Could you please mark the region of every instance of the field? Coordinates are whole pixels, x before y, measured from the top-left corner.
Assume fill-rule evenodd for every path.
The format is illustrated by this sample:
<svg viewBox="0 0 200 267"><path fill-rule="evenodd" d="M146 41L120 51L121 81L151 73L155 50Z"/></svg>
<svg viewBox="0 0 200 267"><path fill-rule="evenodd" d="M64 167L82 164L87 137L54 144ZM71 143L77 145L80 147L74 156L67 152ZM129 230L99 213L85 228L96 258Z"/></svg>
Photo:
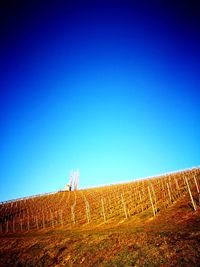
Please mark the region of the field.
<svg viewBox="0 0 200 267"><path fill-rule="evenodd" d="M129 183L69 192L65 191L22 199L5 202L0 205L0 266L200 266L200 168L193 169Z"/></svg>

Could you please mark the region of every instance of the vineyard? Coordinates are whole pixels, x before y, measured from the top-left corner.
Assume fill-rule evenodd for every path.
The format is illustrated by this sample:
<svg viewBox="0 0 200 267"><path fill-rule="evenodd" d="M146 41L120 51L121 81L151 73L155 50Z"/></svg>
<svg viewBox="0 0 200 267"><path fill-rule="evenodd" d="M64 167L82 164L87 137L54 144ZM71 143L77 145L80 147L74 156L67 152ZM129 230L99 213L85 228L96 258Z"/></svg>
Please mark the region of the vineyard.
<svg viewBox="0 0 200 267"><path fill-rule="evenodd" d="M162 211L164 211L184 195L188 195L188 204L194 211L198 209L200 205L200 168L194 168L192 169L152 178L134 181L124 184L119 184L90 189L71 191L60 191L60 192L11 201L4 202L0 204L0 235L16 233L25 233L31 231L39 231L42 229L57 229L55 228L74 229L88 227L90 228L107 224L111 225L120 222L128 220L139 214L144 213L146 217L150 217L155 216Z"/></svg>

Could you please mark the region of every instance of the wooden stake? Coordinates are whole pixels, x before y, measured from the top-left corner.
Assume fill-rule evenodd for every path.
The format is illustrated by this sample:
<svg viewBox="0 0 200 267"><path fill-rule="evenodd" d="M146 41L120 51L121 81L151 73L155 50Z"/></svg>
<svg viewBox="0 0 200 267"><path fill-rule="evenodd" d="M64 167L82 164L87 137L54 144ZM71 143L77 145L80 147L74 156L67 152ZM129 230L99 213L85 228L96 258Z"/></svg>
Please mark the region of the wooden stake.
<svg viewBox="0 0 200 267"><path fill-rule="evenodd" d="M152 199L150 189L148 185L148 190L151 204L152 206L153 214L155 217L155 211Z"/></svg>
<svg viewBox="0 0 200 267"><path fill-rule="evenodd" d="M175 177L176 187L176 188L179 193L180 188L177 180Z"/></svg>
<svg viewBox="0 0 200 267"><path fill-rule="evenodd" d="M85 209L87 221L88 224L90 221L90 207L89 203L84 195L83 196L85 204Z"/></svg>
<svg viewBox="0 0 200 267"><path fill-rule="evenodd" d="M54 215L55 221L54 222L56 226L57 223L57 219L58 215L57 217L57 211L54 210Z"/></svg>
<svg viewBox="0 0 200 267"><path fill-rule="evenodd" d="M128 218L127 214L126 207L123 196L121 193L121 199L124 211L125 216L126 220Z"/></svg>
<svg viewBox="0 0 200 267"><path fill-rule="evenodd" d="M169 179L169 186L171 193L173 194L173 192L171 184L171 179ZM173 201L173 198L172 199ZM172 195L172 196L173 196L173 195Z"/></svg>
<svg viewBox="0 0 200 267"><path fill-rule="evenodd" d="M157 208L156 205L157 201L154 188L152 184L151 183L152 193L153 191L154 200L155 206L154 204L155 214L157 212Z"/></svg>
<svg viewBox="0 0 200 267"><path fill-rule="evenodd" d="M50 212L52 225L53 229L54 228L54 224L53 215L51 211Z"/></svg>
<svg viewBox="0 0 200 267"><path fill-rule="evenodd" d="M106 222L106 217L104 207L104 203L102 197L101 199L102 209L103 219L104 217L104 222Z"/></svg>
<svg viewBox="0 0 200 267"><path fill-rule="evenodd" d="M196 186L199 197L199 205L200 203L200 191L199 186L196 179L196 176L194 175L195 184Z"/></svg>
<svg viewBox="0 0 200 267"><path fill-rule="evenodd" d="M29 216L28 214L27 226L28 232L30 229L29 220Z"/></svg>
<svg viewBox="0 0 200 267"><path fill-rule="evenodd" d="M161 180L162 190L163 191L165 191L164 186L163 180Z"/></svg>
<svg viewBox="0 0 200 267"><path fill-rule="evenodd" d="M42 212L42 218L43 224L43 228L45 228L45 221L44 212Z"/></svg>
<svg viewBox="0 0 200 267"><path fill-rule="evenodd" d="M186 176L185 179L187 186L188 190L191 200L194 210L196 211L197 208L192 195L189 184Z"/></svg>
<svg viewBox="0 0 200 267"><path fill-rule="evenodd" d="M200 190L195 176L194 174L194 179L197 190L198 194L200 194Z"/></svg>
<svg viewBox="0 0 200 267"><path fill-rule="evenodd" d="M169 185L167 182L167 187L170 200L171 204L172 203L172 199L170 190Z"/></svg>

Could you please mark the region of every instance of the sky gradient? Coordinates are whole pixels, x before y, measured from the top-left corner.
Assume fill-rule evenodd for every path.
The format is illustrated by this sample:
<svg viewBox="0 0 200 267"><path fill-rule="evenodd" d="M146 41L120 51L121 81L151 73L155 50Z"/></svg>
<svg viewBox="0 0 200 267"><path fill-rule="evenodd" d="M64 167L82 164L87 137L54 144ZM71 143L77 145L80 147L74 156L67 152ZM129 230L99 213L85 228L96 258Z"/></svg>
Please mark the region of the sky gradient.
<svg viewBox="0 0 200 267"><path fill-rule="evenodd" d="M198 1L134 1L38 1L1 1L1 20L0 63L0 201L62 189L68 181L70 169L80 169L80 188L131 180L200 165L200 110L199 106L200 90L200 23Z"/></svg>

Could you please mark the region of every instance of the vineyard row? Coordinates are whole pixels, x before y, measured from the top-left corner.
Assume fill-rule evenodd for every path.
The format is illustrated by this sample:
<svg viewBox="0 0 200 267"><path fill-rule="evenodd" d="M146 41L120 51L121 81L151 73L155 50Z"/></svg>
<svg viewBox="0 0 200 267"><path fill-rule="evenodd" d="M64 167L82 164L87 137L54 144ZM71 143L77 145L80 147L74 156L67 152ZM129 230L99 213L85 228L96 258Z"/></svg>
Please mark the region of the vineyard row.
<svg viewBox="0 0 200 267"><path fill-rule="evenodd" d="M143 212L147 212L149 216L155 216L159 212L166 209L184 195L188 195L190 200L188 204L191 206L194 211L200 206L200 168L189 170L178 173L167 175L151 179L147 179L124 184L110 186L70 192L65 191L12 202L5 203L0 205L0 234L27 232L31 230L37 230L49 228L64 227L69 229L86 225L97 225L108 222L111 223L124 219L128 219Z"/></svg>

